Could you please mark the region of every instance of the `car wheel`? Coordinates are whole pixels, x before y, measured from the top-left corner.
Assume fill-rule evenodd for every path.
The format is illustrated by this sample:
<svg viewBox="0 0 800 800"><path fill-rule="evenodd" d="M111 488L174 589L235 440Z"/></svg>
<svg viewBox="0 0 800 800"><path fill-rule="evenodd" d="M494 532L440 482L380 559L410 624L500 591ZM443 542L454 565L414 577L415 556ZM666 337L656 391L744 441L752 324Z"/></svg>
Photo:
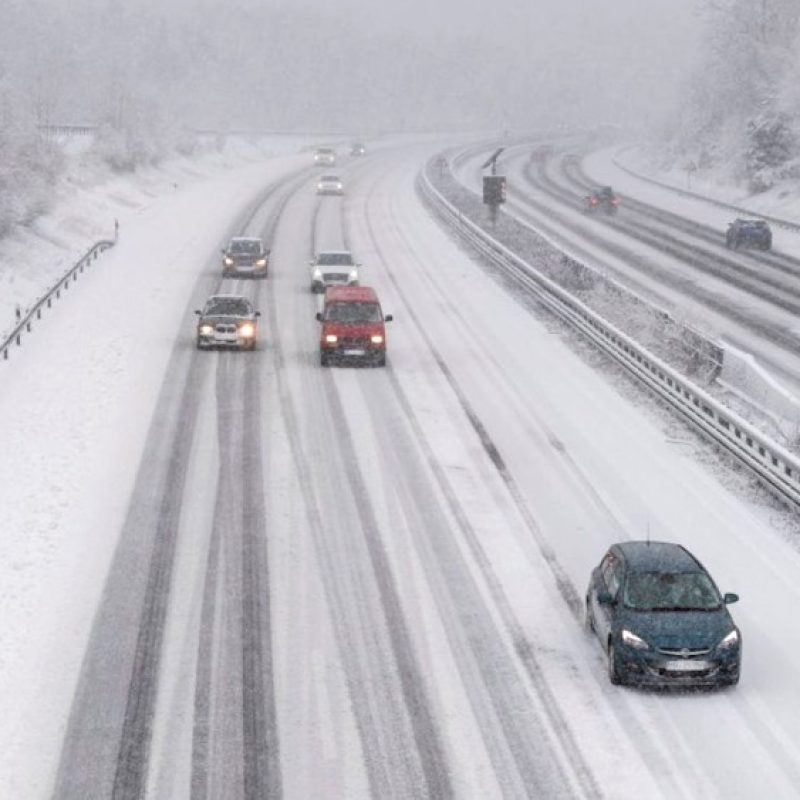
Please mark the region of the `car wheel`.
<svg viewBox="0 0 800 800"><path fill-rule="evenodd" d="M385 352L379 355L374 361L374 366L379 367L386 367L386 356Z"/></svg>
<svg viewBox="0 0 800 800"><path fill-rule="evenodd" d="M588 595L585 600L585 607L584 622L586 630L591 633L596 633L595 625L590 608L589 600Z"/></svg>
<svg viewBox="0 0 800 800"><path fill-rule="evenodd" d="M320 352L320 364L322 367L326 367L330 366L330 361L328 353Z"/></svg>
<svg viewBox="0 0 800 800"><path fill-rule="evenodd" d="M613 642L608 645L608 672L609 680L612 685L621 685L623 682L619 669L619 663Z"/></svg>

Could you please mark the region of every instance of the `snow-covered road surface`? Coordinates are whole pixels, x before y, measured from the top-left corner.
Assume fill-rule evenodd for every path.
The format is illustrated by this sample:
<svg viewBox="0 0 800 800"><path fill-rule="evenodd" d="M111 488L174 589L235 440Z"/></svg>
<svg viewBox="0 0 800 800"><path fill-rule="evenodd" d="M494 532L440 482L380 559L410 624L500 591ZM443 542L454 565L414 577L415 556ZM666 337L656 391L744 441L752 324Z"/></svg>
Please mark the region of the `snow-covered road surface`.
<svg viewBox="0 0 800 800"><path fill-rule="evenodd" d="M794 623L800 556L782 514L726 474L710 451L605 362L497 284L435 224L414 191L415 172L435 146L387 148L346 164L344 198L318 198L300 157L251 168L153 205L104 264L2 369L0 487L6 520L0 686L8 706L0 732L0 797L291 798L794 797L800 784L800 748L796 742L800 632ZM611 542L649 536L684 543L706 563L724 591L738 591L743 601L732 609L745 640L742 683L731 691L671 696L609 686L601 652L583 630L581 603L590 571ZM387 369L320 369L307 262L313 250L347 245L363 264L362 283L376 287L390 323ZM250 295L261 312L261 346L253 353L195 351L192 310L220 286ZM232 232L265 236L273 247L268 281L220 281L218 251ZM268 184L275 188L253 217L246 208Z"/></svg>

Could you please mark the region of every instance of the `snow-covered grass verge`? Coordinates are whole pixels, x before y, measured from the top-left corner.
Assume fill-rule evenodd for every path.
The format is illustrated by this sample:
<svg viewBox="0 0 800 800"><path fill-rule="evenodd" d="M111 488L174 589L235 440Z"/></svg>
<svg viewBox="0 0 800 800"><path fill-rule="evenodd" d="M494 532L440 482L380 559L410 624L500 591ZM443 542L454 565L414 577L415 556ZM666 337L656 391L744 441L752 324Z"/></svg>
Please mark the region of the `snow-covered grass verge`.
<svg viewBox="0 0 800 800"><path fill-rule="evenodd" d="M751 211L754 216L762 215L782 219L795 224L800 224L800 183L796 180L784 180L766 191L754 193L746 186L733 181L728 173L721 169L700 171L692 161L675 166L665 167L657 148L641 146L615 148L615 160L623 167L646 179L650 178L677 190L691 192L717 202L737 206Z"/></svg>
<svg viewBox="0 0 800 800"><path fill-rule="evenodd" d="M34 304L79 258L96 240L113 238L115 221L119 222L120 236L124 237L131 221L140 215L157 200L186 186L210 178L234 167L262 162L269 157L297 152L310 143L301 137L275 136L249 140L233 137L221 142L206 142L196 154L177 157L127 173L115 172L93 147L73 147L67 140L58 145L64 150L65 166L60 178L49 188L48 209L25 224L13 226L0 241L0 338L15 325L17 307L23 312Z"/></svg>

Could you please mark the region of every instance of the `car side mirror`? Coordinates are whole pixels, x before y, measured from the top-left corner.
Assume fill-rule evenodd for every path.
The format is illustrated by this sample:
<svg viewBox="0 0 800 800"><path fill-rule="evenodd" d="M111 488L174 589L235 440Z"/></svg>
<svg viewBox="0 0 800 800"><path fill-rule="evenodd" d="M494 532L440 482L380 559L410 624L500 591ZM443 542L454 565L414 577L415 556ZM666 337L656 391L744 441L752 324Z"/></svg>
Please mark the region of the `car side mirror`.
<svg viewBox="0 0 800 800"><path fill-rule="evenodd" d="M739 598L738 594L732 593L726 593L723 598L723 602L726 604L731 604L737 602Z"/></svg>
<svg viewBox="0 0 800 800"><path fill-rule="evenodd" d="M315 261L312 259L313 260L309 260L308 263L310 266L314 266L315 265Z"/></svg>
<svg viewBox="0 0 800 800"><path fill-rule="evenodd" d="M259 311L255 311L255 317L259 317L261 316L261 312Z"/></svg>
<svg viewBox="0 0 800 800"><path fill-rule="evenodd" d="M323 318L322 312L317 312L315 316L317 321L319 321L321 322Z"/></svg>
<svg viewBox="0 0 800 800"><path fill-rule="evenodd" d="M202 312L200 311L202 310L196 310L195 309L194 314L200 316Z"/></svg>
<svg viewBox="0 0 800 800"><path fill-rule="evenodd" d="M388 314L384 317L384 321L387 322L391 322L393 319L393 315L389 314Z"/></svg>
<svg viewBox="0 0 800 800"><path fill-rule="evenodd" d="M602 591L597 593L597 602L601 605L614 605L615 601L614 597L607 591Z"/></svg>

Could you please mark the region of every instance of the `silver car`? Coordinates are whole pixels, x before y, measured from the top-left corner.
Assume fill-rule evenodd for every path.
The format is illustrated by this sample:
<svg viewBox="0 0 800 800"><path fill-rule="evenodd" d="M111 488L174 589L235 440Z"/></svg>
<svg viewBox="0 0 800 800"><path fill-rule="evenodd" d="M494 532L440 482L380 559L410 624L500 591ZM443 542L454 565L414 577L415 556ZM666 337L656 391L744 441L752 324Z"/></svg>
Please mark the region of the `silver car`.
<svg viewBox="0 0 800 800"><path fill-rule="evenodd" d="M328 286L335 286L358 285L359 277L359 265L354 260L352 254L348 251L321 251L315 258L309 262L311 267L311 291L317 293L323 293Z"/></svg>
<svg viewBox="0 0 800 800"><path fill-rule="evenodd" d="M343 184L341 178L335 175L323 175L318 179L316 193L319 195L343 195Z"/></svg>
<svg viewBox="0 0 800 800"><path fill-rule="evenodd" d="M314 164L320 166L333 166L336 162L336 154L334 148L320 147L314 152Z"/></svg>
<svg viewBox="0 0 800 800"><path fill-rule="evenodd" d="M254 350L256 346L258 334L257 319L261 313L254 310L252 303L246 297L230 294L210 296L203 309L194 311L198 318L196 329L196 344L198 349L207 349L216 347Z"/></svg>

